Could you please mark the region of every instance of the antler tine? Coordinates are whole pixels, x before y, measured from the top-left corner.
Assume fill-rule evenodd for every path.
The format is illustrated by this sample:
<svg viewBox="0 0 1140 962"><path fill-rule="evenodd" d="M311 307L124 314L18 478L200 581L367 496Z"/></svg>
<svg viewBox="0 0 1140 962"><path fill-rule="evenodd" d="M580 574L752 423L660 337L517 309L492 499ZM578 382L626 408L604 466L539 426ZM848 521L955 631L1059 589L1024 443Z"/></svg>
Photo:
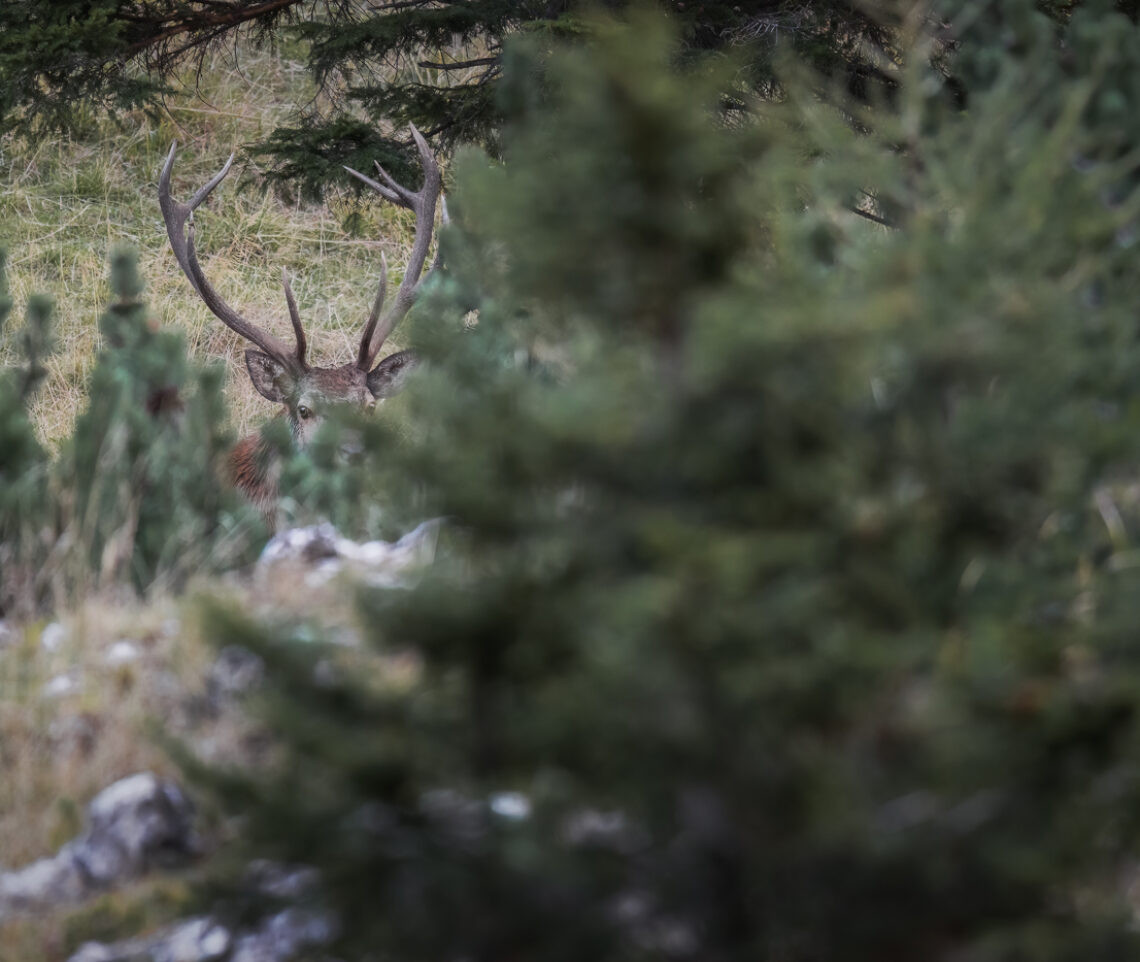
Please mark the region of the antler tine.
<svg viewBox="0 0 1140 962"><path fill-rule="evenodd" d="M195 210L228 174L235 158L236 154L233 151L219 172L197 191L194 194L186 205L191 211ZM176 142L173 142L171 152L166 163L172 168L173 164L173 153L176 147ZM167 183L169 184L169 177Z"/></svg>
<svg viewBox="0 0 1140 962"><path fill-rule="evenodd" d="M438 174L438 164L425 139L413 123L409 123L409 127L413 140L416 145L420 155L421 163L424 168L426 173L429 168L434 169Z"/></svg>
<svg viewBox="0 0 1140 962"><path fill-rule="evenodd" d="M421 277L417 284L417 293L419 287L441 266L443 251L442 246L437 244L436 253L431 266L427 272ZM440 227L447 227L450 223L449 213L445 194L440 193Z"/></svg>
<svg viewBox="0 0 1140 962"><path fill-rule="evenodd" d="M308 367L306 360L307 342L299 312L286 269L282 267L282 281L292 324L296 343L296 357L303 371Z"/></svg>
<svg viewBox="0 0 1140 962"><path fill-rule="evenodd" d="M360 369L368 371L374 356L369 354L370 345L386 295L388 265L385 255L381 251L381 268L379 284L372 308L361 338L357 365Z"/></svg>
<svg viewBox="0 0 1140 962"><path fill-rule="evenodd" d="M176 141L171 147L159 178L159 201L170 244L177 261L195 290L212 313L238 334L289 366L296 367L296 360L284 342L245 319L226 303L208 281L198 261L194 240L193 212L228 174L234 159L232 154L223 167L213 178L195 192L188 203L177 202L171 195L171 177L177 146ZM301 334L298 343L298 356L303 356Z"/></svg>
<svg viewBox="0 0 1140 962"><path fill-rule="evenodd" d="M374 166L381 177L389 187L397 196L396 202L410 209L414 209L416 194L398 183L386 170L378 161L374 161Z"/></svg>
<svg viewBox="0 0 1140 962"><path fill-rule="evenodd" d="M391 189L379 183L371 178L348 166L343 166L343 169L354 176L367 185L378 192L387 199L402 206L406 206L400 195Z"/></svg>
<svg viewBox="0 0 1140 962"><path fill-rule="evenodd" d="M412 137L417 147L424 172L424 182L419 192L413 192L399 185L377 164L378 170L391 186L387 188L353 171L356 176L393 202L414 210L416 223L413 246L405 272L392 303L382 320L375 323L370 318L362 338L359 366L365 370L369 368L386 339L415 302L423 283L439 263L438 255L428 274L421 276L432 241L437 203L441 195L442 179L439 166L425 140L414 125L409 125Z"/></svg>

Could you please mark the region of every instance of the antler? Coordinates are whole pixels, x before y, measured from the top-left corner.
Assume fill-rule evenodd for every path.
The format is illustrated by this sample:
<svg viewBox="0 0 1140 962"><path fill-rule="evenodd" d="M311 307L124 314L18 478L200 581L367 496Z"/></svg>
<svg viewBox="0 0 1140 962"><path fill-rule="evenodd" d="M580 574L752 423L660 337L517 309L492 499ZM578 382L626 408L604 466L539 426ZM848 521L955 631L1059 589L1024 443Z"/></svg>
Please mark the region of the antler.
<svg viewBox="0 0 1140 962"><path fill-rule="evenodd" d="M288 279L282 275L296 341L296 350L292 352L283 341L245 319L226 303L206 278L198 261L194 240L193 213L228 174L234 159L233 153L220 171L185 203L174 200L169 191L177 144L173 142L159 179L159 202L173 253L190 282L210 311L235 332L296 372L306 370L306 341Z"/></svg>
<svg viewBox="0 0 1140 962"><path fill-rule="evenodd" d="M385 300L387 264L383 256L381 278L376 297L361 339L357 367L368 372L384 342L414 303L424 283L439 265L439 253L426 275L423 270L431 244L437 203L441 198L442 179L439 166L423 137L414 125L409 125L412 137L417 147L424 172L424 181L420 191L414 192L400 185L376 162L376 168L383 184L351 168L345 167L347 171L391 202L414 211L416 221L414 245L403 278L392 302L382 319L380 315ZM445 199L442 203L442 224L449 222Z"/></svg>

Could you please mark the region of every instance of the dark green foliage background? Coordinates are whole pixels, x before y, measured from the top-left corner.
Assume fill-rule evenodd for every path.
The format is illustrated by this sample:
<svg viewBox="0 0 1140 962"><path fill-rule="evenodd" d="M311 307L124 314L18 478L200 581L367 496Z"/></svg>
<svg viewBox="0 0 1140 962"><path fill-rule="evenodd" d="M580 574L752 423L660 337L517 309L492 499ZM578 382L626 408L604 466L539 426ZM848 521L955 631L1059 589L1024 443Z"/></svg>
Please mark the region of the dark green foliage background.
<svg viewBox="0 0 1140 962"><path fill-rule="evenodd" d="M198 772L244 820L245 851L321 867L324 903L340 914L346 958L442 959L1129 960L1138 952L1129 887L1140 840L1140 658L1137 589L1140 280L1135 269L1138 39L1130 21L1102 7L1077 12L1063 29L1029 4L1007 4L998 33L984 17L960 41L968 111L924 58L909 58L890 111L849 102L840 114L815 95L822 81L787 65L783 103L755 107L749 124L725 123L721 99L737 65L685 65L673 28L647 13L591 25L591 43L554 52L523 43L508 58L502 162L467 152L456 163L446 276L411 320L415 345L430 363L410 390L413 432L365 422L368 482L388 494L395 527L444 518L440 554L410 589L364 590L360 608L381 668L330 676L328 653L294 626L260 626L213 608L210 631L265 653L274 667L265 710L288 752L268 773ZM411 653L423 666L416 685L384 680L384 658ZM548 85L540 110L524 95L537 71Z"/></svg>
<svg viewBox="0 0 1140 962"><path fill-rule="evenodd" d="M888 103L898 91L899 69L910 54L938 66L959 106L964 106L979 64L967 66L955 56L964 33L982 33L993 57L1016 56L1019 33L1004 26L1006 20L1037 10L1039 29L1053 32L1077 10L1120 11L1136 21L1136 0L1043 0L1036 4L942 0L934 4L902 0L800 0L741 0L734 2L655 0L405 0L392 3L361 3L356 0L56 0L52 3L12 2L0 5L0 131L31 135L80 127L97 111L157 110L188 75L183 68L203 69L206 51L227 46L238 52L245 43L273 45L303 62L325 96L298 107L294 117L249 150L262 161L268 179L315 197L343 177L342 164L366 170L377 157L402 177L416 167L405 125L415 123L446 153L459 144L476 143L498 155L505 112L500 94L506 41L522 35L545 49L558 42L591 43L594 10L620 11L647 4L669 14L682 37L677 56L690 62L715 61L731 51L738 68L723 103L742 112L750 95L777 99L783 92L777 64L788 53L811 66L823 80L861 103ZM925 30L934 42L919 49L907 39Z"/></svg>
<svg viewBox="0 0 1140 962"><path fill-rule="evenodd" d="M51 5L11 2L0 11L0 129L32 130L73 125L95 108L157 106L179 66L198 63L205 50L245 36L258 43L281 43L304 58L318 84L336 91L330 109L312 109L302 122L283 128L262 147L282 178L299 178L311 188L345 162L374 160L378 122L400 131L410 120L447 145L474 141L496 143L500 115L495 99L504 39L525 33L541 40L589 36L591 9L627 9L628 0L402 0L398 3L361 4L352 0L231 0L225 3L176 0L62 0ZM772 84L771 53L774 37L787 38L797 51L856 90L885 79L865 45L890 49L892 31L913 3L860 5L830 0L799 4L758 0L735 3L685 3L666 0L657 6L670 12L683 27L687 50L694 56L733 47L749 51L750 78L760 86Z"/></svg>

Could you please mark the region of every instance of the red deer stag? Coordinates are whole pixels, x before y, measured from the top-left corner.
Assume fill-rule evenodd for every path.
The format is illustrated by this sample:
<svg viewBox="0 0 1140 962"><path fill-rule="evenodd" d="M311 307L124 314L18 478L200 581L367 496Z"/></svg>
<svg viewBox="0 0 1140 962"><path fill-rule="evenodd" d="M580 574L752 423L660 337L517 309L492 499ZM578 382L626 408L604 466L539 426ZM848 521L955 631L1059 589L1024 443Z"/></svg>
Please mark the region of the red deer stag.
<svg viewBox="0 0 1140 962"><path fill-rule="evenodd" d="M306 361L307 343L296 302L286 274L282 273L285 297L295 337L293 349L269 332L251 323L226 303L204 275L195 247L193 213L229 173L234 157L184 204L171 197L170 184L177 144L173 144L159 178L159 202L173 253L197 294L216 317L259 349L245 350L246 367L254 387L266 399L283 404L297 448L308 444L327 407L334 404L353 404L370 411L377 402L398 392L415 359L410 351L399 351L373 365L382 345L413 304L428 277L438 268L439 254L426 274L424 267L432 240L437 202L441 196L441 176L439 166L420 133L412 125L411 134L418 149L424 173L423 187L416 193L400 185L376 163L382 184L350 168L344 168L388 200L415 213L415 237L409 262L397 292L383 317L387 274L387 261L381 253L380 283L370 314L364 327L356 360L335 368L312 367ZM278 466L258 433L241 438L232 451L228 465L233 483L261 510L272 529L276 511ZM447 222L446 202L442 206L442 222Z"/></svg>

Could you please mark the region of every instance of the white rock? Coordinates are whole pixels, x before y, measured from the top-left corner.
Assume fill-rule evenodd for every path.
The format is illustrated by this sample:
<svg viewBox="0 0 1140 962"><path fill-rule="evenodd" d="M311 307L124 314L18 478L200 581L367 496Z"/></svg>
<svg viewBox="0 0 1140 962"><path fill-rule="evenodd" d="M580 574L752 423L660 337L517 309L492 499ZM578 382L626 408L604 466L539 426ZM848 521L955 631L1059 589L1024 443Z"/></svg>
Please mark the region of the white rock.
<svg viewBox="0 0 1140 962"><path fill-rule="evenodd" d="M42 649L50 653L57 651L66 639L67 635L66 629L58 622L50 622L43 630L40 637L40 642Z"/></svg>
<svg viewBox="0 0 1140 962"><path fill-rule="evenodd" d="M228 950L231 943L231 938L228 930L219 925L215 925L206 932L200 939L200 946L207 958L219 958Z"/></svg>
<svg viewBox="0 0 1140 962"><path fill-rule="evenodd" d="M530 816L532 808L531 802L527 796L518 792L501 792L490 796L489 803L492 812L501 817L513 820L524 820Z"/></svg>
<svg viewBox="0 0 1140 962"><path fill-rule="evenodd" d="M84 944L69 958L67 962L114 962L115 953L109 946L94 942L89 942Z"/></svg>
<svg viewBox="0 0 1140 962"><path fill-rule="evenodd" d="M376 541L357 543L343 537L328 523L284 531L272 538L263 551L257 566L261 573L283 561L307 565L306 583L313 587L324 583L347 568L357 573L367 582L379 587L406 587L417 570L430 563L434 557L440 520L434 519L423 523L395 543Z"/></svg>
<svg viewBox="0 0 1140 962"><path fill-rule="evenodd" d="M112 644L104 656L104 661L108 666L122 665L137 660L141 654L140 648L132 641L121 639Z"/></svg>
<svg viewBox="0 0 1140 962"><path fill-rule="evenodd" d="M77 901L84 893L84 879L77 866L68 859L62 859L57 856L39 860L15 871L0 873L0 920L13 913L48 905Z"/></svg>
<svg viewBox="0 0 1140 962"><path fill-rule="evenodd" d="M98 821L106 820L122 809L134 807L158 793L160 786L157 778L150 772L141 772L123 778L104 789L96 795L89 805L88 811L91 818Z"/></svg>
<svg viewBox="0 0 1140 962"><path fill-rule="evenodd" d="M291 529L278 533L267 543L258 560L258 567L275 564L285 560L304 561L311 563L338 556L338 542L343 540L332 524L325 522L317 525Z"/></svg>
<svg viewBox="0 0 1140 962"><path fill-rule="evenodd" d="M54 677L45 684L41 691L44 698L57 698L78 692L82 686L79 677L73 673L65 673Z"/></svg>
<svg viewBox="0 0 1140 962"><path fill-rule="evenodd" d="M411 587L415 580L415 574L434 560L441 520L433 519L422 523L395 543L377 542L368 542L362 545L353 545L365 581L377 587Z"/></svg>
<svg viewBox="0 0 1140 962"><path fill-rule="evenodd" d="M232 937L227 929L207 918L197 918L178 925L166 938L161 957L169 962L209 962L223 958L229 951L233 942Z"/></svg>
<svg viewBox="0 0 1140 962"><path fill-rule="evenodd" d="M196 852L199 843L192 826L193 807L175 783L145 772L124 778L100 792L87 807L88 827L84 834L65 845L57 858L67 858L81 866L85 877L92 885L105 886L139 875L157 865L183 861Z"/></svg>

